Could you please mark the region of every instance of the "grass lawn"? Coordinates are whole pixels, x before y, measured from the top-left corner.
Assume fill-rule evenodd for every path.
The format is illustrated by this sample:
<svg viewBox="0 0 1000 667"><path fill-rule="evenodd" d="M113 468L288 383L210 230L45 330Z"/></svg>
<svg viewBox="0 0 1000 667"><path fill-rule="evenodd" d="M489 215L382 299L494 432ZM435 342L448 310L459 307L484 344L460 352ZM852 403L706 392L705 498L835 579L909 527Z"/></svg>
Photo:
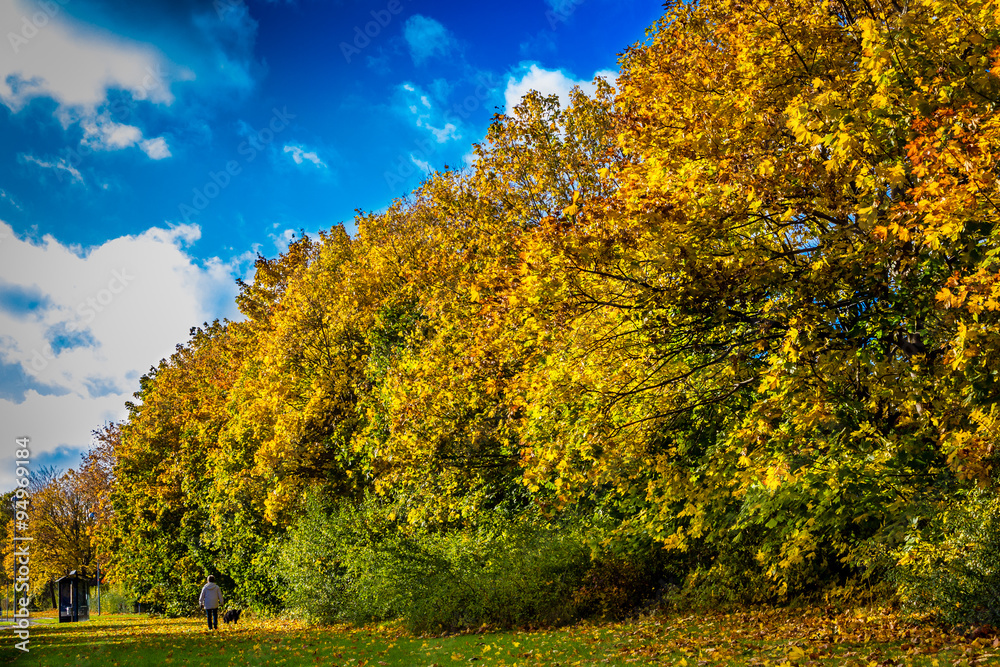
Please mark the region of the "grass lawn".
<svg viewBox="0 0 1000 667"><path fill-rule="evenodd" d="M349 627L308 627L292 621L243 617L238 625L209 633L202 618L158 619L135 615L105 615L86 623L32 626L29 654L16 650L11 630L0 630L0 660L20 666L111 666L132 667L170 665L319 665L354 666L401 665L438 666L476 663L494 665L586 665L657 664L689 666L704 665L921 665L1000 664L1000 641L991 636L971 640L907 621L883 610L865 609L834 615L815 610L758 610L732 614L656 615L622 623L583 623L550 631L518 631L438 637L412 637L395 626Z"/></svg>

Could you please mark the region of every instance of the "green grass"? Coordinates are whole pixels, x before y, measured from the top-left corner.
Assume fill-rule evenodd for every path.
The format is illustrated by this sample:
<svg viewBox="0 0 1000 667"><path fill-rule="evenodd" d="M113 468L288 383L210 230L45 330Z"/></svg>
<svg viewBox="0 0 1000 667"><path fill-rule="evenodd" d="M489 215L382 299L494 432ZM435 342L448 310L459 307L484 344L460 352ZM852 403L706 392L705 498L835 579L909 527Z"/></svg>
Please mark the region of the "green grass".
<svg viewBox="0 0 1000 667"><path fill-rule="evenodd" d="M15 640L9 630L0 633L2 658L19 666L90 666L231 665L453 665L474 662L511 665L528 661L537 664L613 664L620 662L603 662L608 648L592 640L586 641L571 629L537 633L513 632L494 634L471 634L439 638L420 638L405 636L395 627L350 628L346 627L308 628L297 622L243 618L236 627L222 625L217 632L208 632L203 619L155 619L131 615L108 615L83 623L31 627L30 653L22 654L12 647Z"/></svg>
<svg viewBox="0 0 1000 667"><path fill-rule="evenodd" d="M815 611L768 610L738 614L663 615L622 623L586 623L545 631L515 631L439 637L412 637L395 626L351 627L308 627L293 621L245 618L235 628L223 625L218 632L208 632L203 619L157 619L133 615L108 615L83 623L33 626L29 654L14 650L11 630L0 631L0 659L22 667L45 666L89 667L108 666L133 667L172 665L335 665L339 667L398 665L444 666L477 664L502 665L615 665L630 664L711 665L795 664L810 665L916 665L989 664L1000 660L1000 652L989 638L970 642L925 626L901 624L893 614L854 612L834 618Z"/></svg>

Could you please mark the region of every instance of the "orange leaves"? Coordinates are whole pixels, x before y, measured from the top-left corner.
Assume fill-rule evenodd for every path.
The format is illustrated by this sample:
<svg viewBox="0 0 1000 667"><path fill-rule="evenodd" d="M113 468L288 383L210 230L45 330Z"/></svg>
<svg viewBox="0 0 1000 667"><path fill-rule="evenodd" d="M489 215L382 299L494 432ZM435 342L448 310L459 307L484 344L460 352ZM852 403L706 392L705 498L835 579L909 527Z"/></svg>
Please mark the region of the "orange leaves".
<svg viewBox="0 0 1000 667"><path fill-rule="evenodd" d="M981 217L991 217L996 214L994 173L999 161L995 146L1000 135L1000 125L992 114L986 113L977 105L969 103L962 106L945 106L924 117L920 115L913 120L913 136L906 145L913 181L907 200L899 202L895 208L897 220L904 220L916 233L916 240L935 250L960 242L969 223Z"/></svg>
<svg viewBox="0 0 1000 667"><path fill-rule="evenodd" d="M791 611L767 608L740 610L730 613L705 613L656 616L610 628L622 656L648 663L680 665L780 665L907 664L920 665L949 664L965 654L980 654L985 660L994 655L992 637L971 640L901 616L889 608L861 608L839 611L816 607Z"/></svg>
<svg viewBox="0 0 1000 667"><path fill-rule="evenodd" d="M1000 311L1000 272L996 273L989 272L985 268L981 268L973 274L964 276L955 274L949 278L945 285L936 293L935 298L940 306L947 309L961 309L971 314L974 320L978 320L980 313Z"/></svg>

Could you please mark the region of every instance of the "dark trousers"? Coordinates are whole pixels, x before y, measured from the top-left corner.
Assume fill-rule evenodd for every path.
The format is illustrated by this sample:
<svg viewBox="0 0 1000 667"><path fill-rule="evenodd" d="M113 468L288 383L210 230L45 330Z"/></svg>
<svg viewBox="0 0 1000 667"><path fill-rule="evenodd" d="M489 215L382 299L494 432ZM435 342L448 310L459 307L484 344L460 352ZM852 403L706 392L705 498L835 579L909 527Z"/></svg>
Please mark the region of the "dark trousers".
<svg viewBox="0 0 1000 667"><path fill-rule="evenodd" d="M218 608L214 608L212 609L205 609L209 629L218 629Z"/></svg>

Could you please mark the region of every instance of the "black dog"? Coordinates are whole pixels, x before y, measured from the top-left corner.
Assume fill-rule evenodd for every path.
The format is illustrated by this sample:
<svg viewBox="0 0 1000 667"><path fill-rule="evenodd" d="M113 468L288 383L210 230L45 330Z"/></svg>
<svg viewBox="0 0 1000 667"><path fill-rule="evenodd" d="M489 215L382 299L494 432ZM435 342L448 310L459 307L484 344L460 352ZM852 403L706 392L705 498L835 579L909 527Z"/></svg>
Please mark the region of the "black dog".
<svg viewBox="0 0 1000 667"><path fill-rule="evenodd" d="M227 611L223 615L223 621L227 624L231 623L236 624L240 616L242 609L232 609Z"/></svg>

